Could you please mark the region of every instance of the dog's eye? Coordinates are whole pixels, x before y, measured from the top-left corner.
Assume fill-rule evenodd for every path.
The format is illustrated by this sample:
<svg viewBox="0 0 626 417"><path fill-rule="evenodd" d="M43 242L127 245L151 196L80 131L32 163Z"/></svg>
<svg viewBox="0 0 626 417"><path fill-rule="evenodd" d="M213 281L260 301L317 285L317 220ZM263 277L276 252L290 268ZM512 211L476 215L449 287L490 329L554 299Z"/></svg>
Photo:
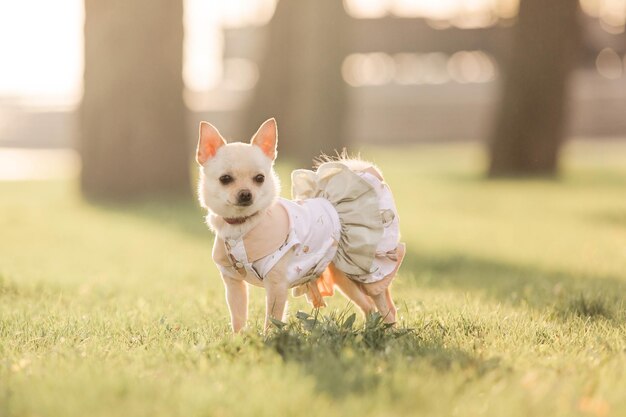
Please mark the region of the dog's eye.
<svg viewBox="0 0 626 417"><path fill-rule="evenodd" d="M254 179L255 182L260 184L264 182L265 178L266 177L262 174L259 174L255 176Z"/></svg>
<svg viewBox="0 0 626 417"><path fill-rule="evenodd" d="M232 182L233 180L233 178L229 175L222 175L219 179L220 182L224 185L226 185Z"/></svg>

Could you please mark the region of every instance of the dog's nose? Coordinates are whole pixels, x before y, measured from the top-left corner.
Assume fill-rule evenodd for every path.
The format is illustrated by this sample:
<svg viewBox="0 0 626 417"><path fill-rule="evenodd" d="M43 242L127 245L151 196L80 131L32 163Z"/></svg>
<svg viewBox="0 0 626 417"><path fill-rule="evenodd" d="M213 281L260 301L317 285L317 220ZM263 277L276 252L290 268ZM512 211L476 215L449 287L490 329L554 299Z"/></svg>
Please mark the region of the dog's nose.
<svg viewBox="0 0 626 417"><path fill-rule="evenodd" d="M252 204L252 195L251 191L247 189L242 189L244 190L240 190L237 196L238 203L242 205L248 205Z"/></svg>

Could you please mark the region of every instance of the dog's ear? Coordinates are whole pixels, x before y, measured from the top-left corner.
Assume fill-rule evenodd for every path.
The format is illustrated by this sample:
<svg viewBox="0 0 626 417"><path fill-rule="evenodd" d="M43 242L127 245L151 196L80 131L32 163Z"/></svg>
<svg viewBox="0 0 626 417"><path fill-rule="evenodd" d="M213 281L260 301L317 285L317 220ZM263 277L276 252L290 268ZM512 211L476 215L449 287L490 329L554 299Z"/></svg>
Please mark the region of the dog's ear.
<svg viewBox="0 0 626 417"><path fill-rule="evenodd" d="M277 151L277 136L278 136L276 120L272 118L264 122L260 127L251 140L251 144L260 147L264 154L273 161L276 157Z"/></svg>
<svg viewBox="0 0 626 417"><path fill-rule="evenodd" d="M199 139L197 149L196 161L201 165L205 163L216 154L217 150L222 146L226 144L226 142L216 128L208 122L201 122L199 130Z"/></svg>

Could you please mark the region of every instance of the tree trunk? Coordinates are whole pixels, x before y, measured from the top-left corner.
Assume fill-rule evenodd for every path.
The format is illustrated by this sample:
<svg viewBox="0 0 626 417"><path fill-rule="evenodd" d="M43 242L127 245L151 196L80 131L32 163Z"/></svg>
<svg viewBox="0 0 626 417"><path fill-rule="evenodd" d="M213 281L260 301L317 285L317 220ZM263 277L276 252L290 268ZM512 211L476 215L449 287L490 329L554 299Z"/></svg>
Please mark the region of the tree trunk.
<svg viewBox="0 0 626 417"><path fill-rule="evenodd" d="M553 175L557 173L559 150L565 134L568 79L576 65L580 39L580 29L577 0L521 0L517 26L514 30L510 59L504 69L504 89L498 116L490 144L491 158L489 176L532 175Z"/></svg>
<svg viewBox="0 0 626 417"><path fill-rule="evenodd" d="M81 187L85 195L92 197L122 199L151 194L184 194L190 192L189 157L185 127L185 109L182 97L183 89L182 73L183 11L182 1L160 0L85 0L85 55L84 96L80 113L80 148L82 159Z"/></svg>
<svg viewBox="0 0 626 417"><path fill-rule="evenodd" d="M345 143L344 121L346 112L346 88L341 73L341 66L346 53L345 44L349 19L340 0L280 0L277 5L276 12L268 27L268 40L260 66L260 78L244 118L245 134L252 135L263 121L270 117L277 117L279 133L279 154L294 159L299 163L310 164L312 159L322 152L333 153L335 149L341 150Z"/></svg>

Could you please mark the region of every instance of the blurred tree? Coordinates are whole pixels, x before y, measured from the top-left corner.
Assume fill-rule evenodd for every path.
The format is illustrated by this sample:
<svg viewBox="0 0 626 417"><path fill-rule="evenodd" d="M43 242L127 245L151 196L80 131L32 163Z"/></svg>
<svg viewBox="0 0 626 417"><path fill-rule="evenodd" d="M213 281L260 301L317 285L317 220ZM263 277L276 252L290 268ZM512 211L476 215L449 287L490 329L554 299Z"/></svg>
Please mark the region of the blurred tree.
<svg viewBox="0 0 626 417"><path fill-rule="evenodd" d="M182 97L183 87L182 75L183 15L183 1L159 0L85 0L85 53L84 96L80 113L80 147L83 165L81 179L82 190L88 197L125 198L154 193L180 194L190 192L189 169L189 155L185 127L185 108Z"/></svg>
<svg viewBox="0 0 626 417"><path fill-rule="evenodd" d="M578 0L521 0L517 25L514 30L510 58L504 69L504 88L499 112L490 144L491 160L489 171L490 176L523 175L555 175L557 168L559 151L565 132L567 94L568 79L576 64L580 41L580 26L578 12Z"/></svg>
<svg viewBox="0 0 626 417"><path fill-rule="evenodd" d="M308 165L321 151L331 153L342 148L345 142L344 122L346 113L346 88L341 73L341 66L346 53L345 44L348 30L349 18L340 0L279 0L274 16L268 25L268 40L260 66L260 78L245 116L246 134L251 136L263 121L270 117L277 117L279 133L279 152L300 162Z"/></svg>

